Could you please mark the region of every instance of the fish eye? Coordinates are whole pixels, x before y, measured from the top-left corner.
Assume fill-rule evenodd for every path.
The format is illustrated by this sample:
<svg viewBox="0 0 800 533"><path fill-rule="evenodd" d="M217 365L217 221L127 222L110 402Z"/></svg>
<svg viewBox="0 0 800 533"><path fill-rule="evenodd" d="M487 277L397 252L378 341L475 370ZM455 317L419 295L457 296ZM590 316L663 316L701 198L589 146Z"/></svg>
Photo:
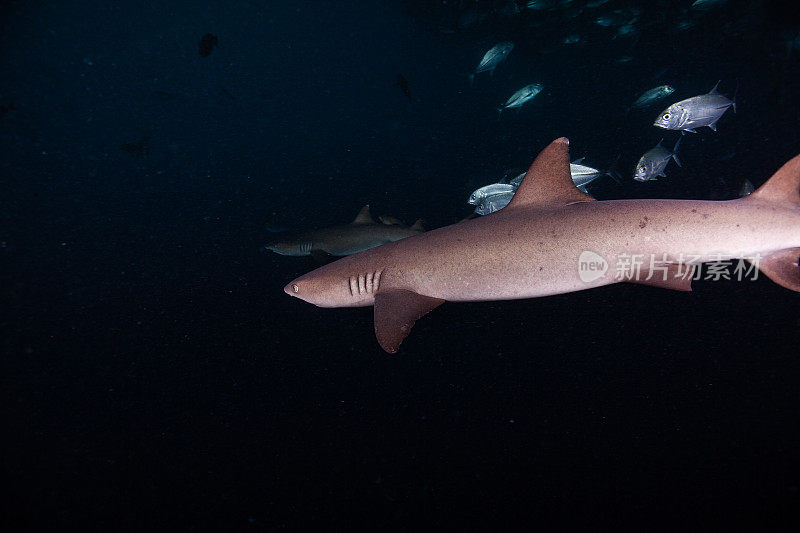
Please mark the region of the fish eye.
<svg viewBox="0 0 800 533"><path fill-rule="evenodd" d="M665 113L662 118L664 119L662 120L669 120L671 115L669 113Z"/></svg>
<svg viewBox="0 0 800 533"><path fill-rule="evenodd" d="M292 284L292 289L294 293L298 293L299 292L299 288L297 284Z"/></svg>

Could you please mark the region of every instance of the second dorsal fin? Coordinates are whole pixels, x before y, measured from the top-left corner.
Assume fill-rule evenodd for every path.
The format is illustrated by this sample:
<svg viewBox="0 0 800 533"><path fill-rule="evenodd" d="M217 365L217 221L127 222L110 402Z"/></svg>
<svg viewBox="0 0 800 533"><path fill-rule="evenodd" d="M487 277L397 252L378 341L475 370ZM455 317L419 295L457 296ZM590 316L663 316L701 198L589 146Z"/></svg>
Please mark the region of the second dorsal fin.
<svg viewBox="0 0 800 533"><path fill-rule="evenodd" d="M508 206L499 212L510 211L522 207L540 207L561 206L573 203L595 201L592 197L582 192L577 188L572 180L569 163L569 140L563 137L552 141L537 157L531 165Z"/></svg>

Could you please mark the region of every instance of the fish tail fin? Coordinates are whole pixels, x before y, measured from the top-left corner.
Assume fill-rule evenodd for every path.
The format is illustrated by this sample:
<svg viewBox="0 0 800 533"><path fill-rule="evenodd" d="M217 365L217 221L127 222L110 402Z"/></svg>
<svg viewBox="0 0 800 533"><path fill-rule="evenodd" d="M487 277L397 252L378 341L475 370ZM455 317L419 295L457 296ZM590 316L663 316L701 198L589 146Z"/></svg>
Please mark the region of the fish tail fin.
<svg viewBox="0 0 800 533"><path fill-rule="evenodd" d="M472 73L468 75L469 80L469 84L471 88L472 87L474 83L475 75L476 74Z"/></svg>
<svg viewBox="0 0 800 533"><path fill-rule="evenodd" d="M677 153L677 151L681 142L682 138L683 137L679 137L673 149L672 153L672 157L677 165L682 168L682 164L679 159Z"/></svg>
<svg viewBox="0 0 800 533"><path fill-rule="evenodd" d="M501 115L503 110L503 107L498 107L496 108L498 113L498 119Z"/></svg>
<svg viewBox="0 0 800 533"><path fill-rule="evenodd" d="M737 99L739 87L739 80L737 80L737 84L736 87L732 101L732 107L735 114L737 110L736 98Z"/></svg>
<svg viewBox="0 0 800 533"><path fill-rule="evenodd" d="M620 172L615 168L621 158L621 154L618 154L614 161L608 169L605 174L610 177L618 184L622 184L621 180L621 176Z"/></svg>
<svg viewBox="0 0 800 533"><path fill-rule="evenodd" d="M743 201L760 200L791 205L800 210L800 154L786 163L763 185L754 192L743 199ZM800 292L800 266L798 262L800 255L800 248L795 247L776 251L768 254L753 262L761 272L774 282L793 291Z"/></svg>

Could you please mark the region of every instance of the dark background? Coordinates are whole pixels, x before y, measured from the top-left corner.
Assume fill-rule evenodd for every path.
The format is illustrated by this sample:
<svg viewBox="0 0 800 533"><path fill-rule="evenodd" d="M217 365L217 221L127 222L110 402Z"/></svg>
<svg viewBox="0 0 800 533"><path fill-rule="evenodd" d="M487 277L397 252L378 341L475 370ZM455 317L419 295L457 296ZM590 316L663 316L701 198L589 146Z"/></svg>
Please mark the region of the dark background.
<svg viewBox="0 0 800 533"><path fill-rule="evenodd" d="M389 527L529 530L564 521L592 527L797 523L800 506L799 296L766 280L696 283L693 294L626 285L533 300L445 305L419 322L397 356L386 355L373 338L371 309L319 309L282 294L284 283L316 266L312 260L263 253L270 224L301 230L350 221L364 203L409 222L420 216L433 228L467 215L466 196L510 169L522 169L554 137L569 136L574 157L604 169L619 155L624 185L599 180L590 191L597 197L732 198L745 178L758 186L799 149L800 50L790 44L800 29L793 9L780 2L728 2L705 12L687 11L691 1L610 2L581 12L584 2L551 11L503 14L506 2L249 1L233 2L0 2L0 106L14 105L0 117L0 343L2 351L2 520L36 530L215 530ZM719 79L722 93L737 94L738 112L724 115L715 134L706 128L681 143L682 169L670 163L667 179L639 185L630 179L638 157L663 137L670 148L679 135L650 126L663 105L627 112L642 91L667 82L676 88L672 101L707 92ZM488 48L502 39L517 45L493 76L480 73L471 89L467 77ZM592 23L600 15L630 5L641 9L633 38ZM498 118L495 108L519 88L535 81L546 88L531 104ZM197 45L206 32L218 36L220 46L202 58ZM410 82L411 102L394 84L399 72ZM579 45L560 44L573 32L584 37ZM682 19L695 25L679 32Z"/></svg>

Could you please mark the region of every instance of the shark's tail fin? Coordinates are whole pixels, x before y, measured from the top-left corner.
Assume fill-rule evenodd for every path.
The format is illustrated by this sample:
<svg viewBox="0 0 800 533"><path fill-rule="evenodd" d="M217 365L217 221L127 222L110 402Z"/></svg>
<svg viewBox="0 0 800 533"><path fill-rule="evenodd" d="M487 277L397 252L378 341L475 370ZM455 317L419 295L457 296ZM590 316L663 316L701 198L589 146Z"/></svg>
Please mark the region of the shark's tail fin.
<svg viewBox="0 0 800 533"><path fill-rule="evenodd" d="M763 185L750 195L743 201L757 200L792 206L796 209L800 209L800 154L786 163ZM788 248L771 253L759 259L756 266L771 280L788 289L800 292L800 248Z"/></svg>

